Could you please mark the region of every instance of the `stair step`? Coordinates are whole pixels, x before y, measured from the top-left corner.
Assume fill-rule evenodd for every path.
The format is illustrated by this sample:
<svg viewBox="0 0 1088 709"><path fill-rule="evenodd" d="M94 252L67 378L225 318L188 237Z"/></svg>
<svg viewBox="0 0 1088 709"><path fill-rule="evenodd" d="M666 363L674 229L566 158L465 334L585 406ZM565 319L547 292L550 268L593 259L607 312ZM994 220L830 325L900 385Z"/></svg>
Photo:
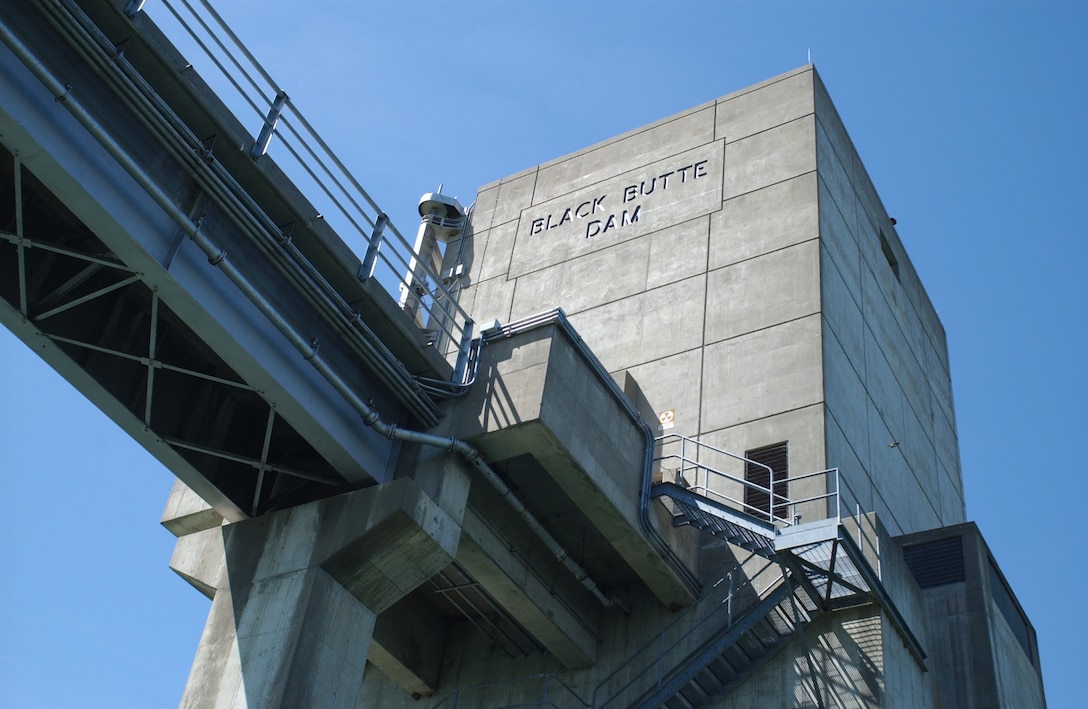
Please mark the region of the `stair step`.
<svg viewBox="0 0 1088 709"><path fill-rule="evenodd" d="M735 668L738 674L744 671L751 663L752 659L738 644L734 644L725 650L722 655L731 666Z"/></svg>
<svg viewBox="0 0 1088 709"><path fill-rule="evenodd" d="M713 659L708 667L713 669L716 676L725 686L729 683L736 677L737 672L724 656L720 656Z"/></svg>
<svg viewBox="0 0 1088 709"><path fill-rule="evenodd" d="M701 707L708 703L708 692L704 691L694 680L686 685L680 690L679 695L690 707Z"/></svg>
<svg viewBox="0 0 1088 709"><path fill-rule="evenodd" d="M753 632L764 646L773 646L780 642L782 635L775 626L770 617L766 617L753 628Z"/></svg>
<svg viewBox="0 0 1088 709"><path fill-rule="evenodd" d="M704 697L710 697L722 691L724 684L708 667L703 670L693 678L693 682L699 689L703 693Z"/></svg>

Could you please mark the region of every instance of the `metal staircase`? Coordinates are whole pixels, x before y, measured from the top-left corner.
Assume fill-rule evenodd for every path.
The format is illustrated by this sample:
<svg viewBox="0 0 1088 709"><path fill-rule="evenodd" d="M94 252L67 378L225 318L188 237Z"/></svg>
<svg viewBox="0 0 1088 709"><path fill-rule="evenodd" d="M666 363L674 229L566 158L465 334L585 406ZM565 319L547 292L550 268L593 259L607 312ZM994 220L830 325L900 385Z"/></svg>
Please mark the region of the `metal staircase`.
<svg viewBox="0 0 1088 709"><path fill-rule="evenodd" d="M800 633L801 628L821 612L819 605L805 590L790 577L783 577L761 600L739 619L690 655L660 682L630 706L645 709L663 706L672 709L687 709L709 705L742 682L765 662Z"/></svg>
<svg viewBox="0 0 1088 709"><path fill-rule="evenodd" d="M674 481L656 482L650 492L670 510L674 526L691 526L766 559L760 570L743 582L751 587L745 604L732 587L733 574L752 564L750 560L730 573L728 594L708 593L692 608L708 606L711 611L697 621L680 617L673 623L690 633L660 650L656 668L656 681L630 703L634 681L613 697L624 696L631 708L663 707L685 709L710 705L741 683L795 637L820 613L874 602L879 604L920 664L926 656L881 585L878 577L859 545L846 532L840 512L844 503L837 469L791 479L801 490L818 475L825 479L815 486L820 492L801 499L786 499L775 492L773 472L768 487L756 486L774 508L791 509L791 519L781 519L766 510L753 510L735 491L754 486L751 482L719 471L688 457L685 451L694 449L697 458L707 446L680 438L680 454L660 458L677 460ZM815 522L801 524L797 510L802 507L808 511L830 511ZM863 536L860 510L853 526L861 541L874 550L878 547ZM712 618L716 604L729 606L725 619ZM768 570L779 570L780 574L771 584L759 579ZM738 456L714 449L710 457L744 460ZM701 635L696 643L684 642L696 633ZM607 698L593 706L605 706L611 700Z"/></svg>
<svg viewBox="0 0 1088 709"><path fill-rule="evenodd" d="M666 498L670 500L674 526L690 525L730 543L769 558L774 557L775 526L747 515L739 516L726 506L679 484L670 482L664 482L653 485L651 495L656 498Z"/></svg>

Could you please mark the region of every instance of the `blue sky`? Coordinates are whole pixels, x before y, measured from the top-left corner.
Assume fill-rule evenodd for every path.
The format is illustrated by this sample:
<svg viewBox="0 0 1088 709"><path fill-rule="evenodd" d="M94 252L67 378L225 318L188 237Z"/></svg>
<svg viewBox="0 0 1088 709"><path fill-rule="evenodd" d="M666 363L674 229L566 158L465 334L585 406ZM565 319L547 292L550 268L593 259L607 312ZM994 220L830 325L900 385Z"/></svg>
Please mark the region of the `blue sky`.
<svg viewBox="0 0 1088 709"><path fill-rule="evenodd" d="M1086 620L1077 610L1088 556L1080 546L1079 509L1088 492L1077 458L1085 438L1086 358L1088 231L1081 213L1088 153L1084 129L1088 88L1088 3L1066 2L570 2L361 3L339 0L311 3L232 0L218 9L402 231L414 231L416 199L439 184L469 204L477 186L805 64L811 55L948 333L969 519L975 520L1037 630L1050 707L1080 706ZM173 707L179 699L209 604L167 568L174 538L157 524L173 477L5 330L0 333L0 497L7 507L0 517L0 706L13 707ZM163 17L159 0L147 0L151 17Z"/></svg>

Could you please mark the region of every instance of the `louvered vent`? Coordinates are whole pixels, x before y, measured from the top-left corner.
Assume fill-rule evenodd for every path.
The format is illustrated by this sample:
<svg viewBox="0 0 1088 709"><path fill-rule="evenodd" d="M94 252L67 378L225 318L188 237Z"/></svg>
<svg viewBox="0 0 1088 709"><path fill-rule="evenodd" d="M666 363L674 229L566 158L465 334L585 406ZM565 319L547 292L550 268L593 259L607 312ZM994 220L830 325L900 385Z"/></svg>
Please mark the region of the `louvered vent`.
<svg viewBox="0 0 1088 709"><path fill-rule="evenodd" d="M965 569L961 537L958 536L904 547L904 559L920 588L927 589L965 581Z"/></svg>
<svg viewBox="0 0 1088 709"><path fill-rule="evenodd" d="M788 443L783 443L746 452L745 477L746 481L770 491L771 487L771 476L767 467L774 471L774 516L780 519L788 519L789 507L784 501L788 499L789 490L788 483L789 470L788 465ZM757 511L762 513L771 521L771 493L746 486L744 496L747 513L758 515Z"/></svg>

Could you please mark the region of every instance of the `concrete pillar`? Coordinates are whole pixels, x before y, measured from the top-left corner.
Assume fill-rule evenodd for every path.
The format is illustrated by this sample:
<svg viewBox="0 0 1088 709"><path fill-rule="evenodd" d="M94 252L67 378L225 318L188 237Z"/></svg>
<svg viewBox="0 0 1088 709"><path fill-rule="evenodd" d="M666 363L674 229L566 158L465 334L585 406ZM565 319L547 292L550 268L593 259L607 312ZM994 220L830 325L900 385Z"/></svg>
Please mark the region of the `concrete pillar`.
<svg viewBox="0 0 1088 709"><path fill-rule="evenodd" d="M222 527L222 563L214 587L213 604L181 703L183 709L259 707L265 709L311 706L354 708L378 615L450 563L456 552L461 527L410 479L396 481ZM205 554L215 546L204 542Z"/></svg>

